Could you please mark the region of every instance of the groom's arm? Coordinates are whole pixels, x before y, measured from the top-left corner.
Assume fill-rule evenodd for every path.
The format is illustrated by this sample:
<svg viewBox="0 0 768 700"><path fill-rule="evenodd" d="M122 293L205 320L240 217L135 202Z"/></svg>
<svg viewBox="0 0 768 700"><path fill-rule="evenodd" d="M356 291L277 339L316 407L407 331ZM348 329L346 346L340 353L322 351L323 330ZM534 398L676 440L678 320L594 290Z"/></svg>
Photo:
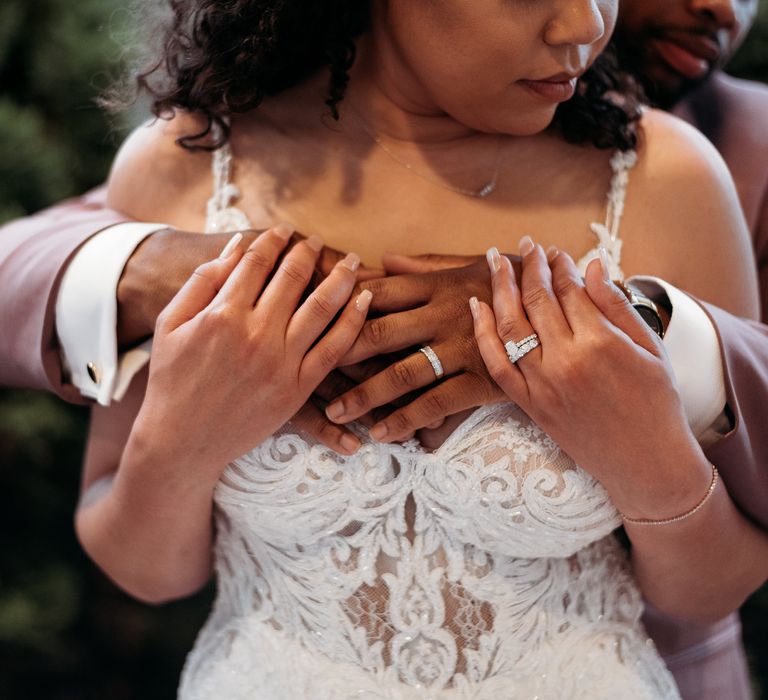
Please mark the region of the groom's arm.
<svg viewBox="0 0 768 700"><path fill-rule="evenodd" d="M118 375L122 374L122 391L148 355L121 353L150 335L157 314L198 264L217 255L227 235L207 237L170 230L161 225L132 222L105 206L106 188L100 187L79 198L71 199L0 228L0 385L50 390L69 402L80 403L89 398L108 403L116 394Z"/></svg>
<svg viewBox="0 0 768 700"><path fill-rule="evenodd" d="M705 450L708 459L717 465L733 499L745 513L762 526L768 529L768 325L739 319L720 309L707 304L702 304L717 330L722 354L730 428L720 439Z"/></svg>
<svg viewBox="0 0 768 700"><path fill-rule="evenodd" d="M0 229L0 350L0 384L51 390L70 401L83 401L79 391L65 381L59 342L55 330L55 306L62 275L68 264L83 243L95 234L124 221L124 217L103 207L104 190L96 190L80 198L68 201L29 217L7 224Z"/></svg>

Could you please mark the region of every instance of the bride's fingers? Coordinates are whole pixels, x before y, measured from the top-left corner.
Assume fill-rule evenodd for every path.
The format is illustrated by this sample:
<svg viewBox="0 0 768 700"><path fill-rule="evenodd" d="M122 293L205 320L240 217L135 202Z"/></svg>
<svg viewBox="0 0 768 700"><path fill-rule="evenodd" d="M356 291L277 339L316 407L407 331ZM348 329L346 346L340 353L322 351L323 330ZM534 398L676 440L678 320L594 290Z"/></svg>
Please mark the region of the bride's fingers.
<svg viewBox="0 0 768 700"><path fill-rule="evenodd" d="M315 387L337 366L339 361L353 344L364 324L373 294L369 290L365 290L349 302L339 318L326 334L306 355L299 371L299 385Z"/></svg>
<svg viewBox="0 0 768 700"><path fill-rule="evenodd" d="M348 300L356 282L356 272L360 263L360 257L354 253L350 253L342 260L337 263L329 274L310 295L299 308L290 320L286 333L286 346L302 355L308 350Z"/></svg>
<svg viewBox="0 0 768 700"><path fill-rule="evenodd" d="M569 326L574 333L586 328L593 327L596 320L601 315L595 307L585 289L584 282L578 269L570 256L566 253L553 248L548 251L548 256L552 277L552 288L559 302Z"/></svg>
<svg viewBox="0 0 768 700"><path fill-rule="evenodd" d="M573 337L559 302L552 288L552 274L542 247L534 244L530 237L526 236L520 241L520 249L522 256L522 269L520 287L523 308L532 326L541 338L542 345Z"/></svg>
<svg viewBox="0 0 768 700"><path fill-rule="evenodd" d="M594 304L611 323L625 333L636 343L654 355L658 356L662 353L660 340L631 305L625 295L606 273L607 263L597 260L592 260L587 268L585 276L585 287L587 293Z"/></svg>
<svg viewBox="0 0 768 700"><path fill-rule="evenodd" d="M221 289L217 297L217 301L222 301L238 307L252 308L291 237L291 229L283 224L261 233L251 244L243 255L240 261Z"/></svg>
<svg viewBox="0 0 768 700"><path fill-rule="evenodd" d="M491 271L493 295L493 310L495 318L497 335L500 339L503 346L509 343L513 344L531 336L535 332L523 309L520 290L516 282L514 271L510 262L506 256L500 256L496 248L490 248L487 254L488 264ZM520 360L520 368L524 373L527 367L538 366L541 360L542 347L536 347Z"/></svg>
<svg viewBox="0 0 768 700"><path fill-rule="evenodd" d="M191 319L212 302L237 266L243 253L239 244L243 237L241 233L237 233L229 241L218 258L200 265L159 315L156 322L156 332L170 332Z"/></svg>
<svg viewBox="0 0 768 700"><path fill-rule="evenodd" d="M259 325L264 324L266 327L284 332L314 274L316 264L323 246L322 240L317 236L313 236L296 244L283 258L257 301L255 310Z"/></svg>
<svg viewBox="0 0 768 700"><path fill-rule="evenodd" d="M518 367L511 362L496 330L496 320L492 311L488 305L473 296L470 300L470 306L475 326L475 337L481 354L489 374L492 378L512 401L523 407L527 404L528 394L528 387L524 376Z"/></svg>

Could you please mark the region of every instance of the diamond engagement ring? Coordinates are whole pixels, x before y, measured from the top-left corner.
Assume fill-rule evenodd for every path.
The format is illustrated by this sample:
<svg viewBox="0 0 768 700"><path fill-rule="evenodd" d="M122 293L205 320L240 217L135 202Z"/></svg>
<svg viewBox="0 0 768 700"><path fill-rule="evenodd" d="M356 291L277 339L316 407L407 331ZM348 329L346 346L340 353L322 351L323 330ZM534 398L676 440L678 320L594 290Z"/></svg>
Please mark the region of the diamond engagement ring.
<svg viewBox="0 0 768 700"><path fill-rule="evenodd" d="M430 363L437 379L440 379L444 374L444 370L439 358L432 348L428 345L421 348L419 351L424 354Z"/></svg>
<svg viewBox="0 0 768 700"><path fill-rule="evenodd" d="M504 346L510 360L514 364L531 351L540 345L539 337L535 332L519 341L508 341Z"/></svg>

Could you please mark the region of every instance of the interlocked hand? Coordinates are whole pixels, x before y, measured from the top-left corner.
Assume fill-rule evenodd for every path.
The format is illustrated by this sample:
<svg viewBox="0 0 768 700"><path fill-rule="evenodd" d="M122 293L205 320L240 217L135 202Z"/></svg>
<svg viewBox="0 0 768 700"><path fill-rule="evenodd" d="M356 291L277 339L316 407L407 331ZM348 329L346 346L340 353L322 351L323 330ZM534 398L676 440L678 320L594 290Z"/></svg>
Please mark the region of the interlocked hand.
<svg viewBox="0 0 768 700"><path fill-rule="evenodd" d="M372 314L379 314L378 318L367 321L357 341L340 363L352 365L382 354L410 350L407 355L340 396L327 407L326 414L336 423L346 423L388 404L395 403L416 391L415 397L372 427L370 434L375 440L394 441L405 439L421 428L439 426L446 417L486 404L504 400L505 396L487 372L476 344L468 300L473 296L489 302L491 298L490 275L484 258L459 258L431 256L425 259L389 255L383 261L388 272L407 269L412 272L364 282L360 287L373 291ZM426 357L417 349L428 344L439 357L446 375L436 384L434 370ZM431 271L417 273L426 268Z"/></svg>

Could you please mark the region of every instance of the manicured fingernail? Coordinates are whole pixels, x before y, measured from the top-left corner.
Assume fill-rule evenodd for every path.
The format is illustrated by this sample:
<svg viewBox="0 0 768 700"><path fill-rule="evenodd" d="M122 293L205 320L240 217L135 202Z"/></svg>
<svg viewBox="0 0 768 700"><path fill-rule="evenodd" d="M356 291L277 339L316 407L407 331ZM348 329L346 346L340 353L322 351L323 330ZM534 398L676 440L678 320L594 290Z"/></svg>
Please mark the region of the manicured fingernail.
<svg viewBox="0 0 768 700"><path fill-rule="evenodd" d="M608 255L607 251L605 247L601 245L598 249L598 251L602 272L603 280L606 282L610 282L610 269Z"/></svg>
<svg viewBox="0 0 768 700"><path fill-rule="evenodd" d="M243 238L243 233L238 232L229 240L219 255L219 259L223 260L229 257L233 253L237 246Z"/></svg>
<svg viewBox="0 0 768 700"><path fill-rule="evenodd" d="M360 257L355 253L350 253L339 263L343 266L352 272L356 272L359 267L360 263Z"/></svg>
<svg viewBox="0 0 768 700"><path fill-rule="evenodd" d="M339 402L335 402L328 405L325 410L326 416L332 421L336 422L343 418L345 412L344 409L343 403Z"/></svg>
<svg viewBox="0 0 768 700"><path fill-rule="evenodd" d="M505 267L509 275L512 282L516 282L516 277L514 268L510 260L507 256L502 256L502 263Z"/></svg>
<svg viewBox="0 0 768 700"><path fill-rule="evenodd" d="M472 296L469 300L470 309L474 320L479 322L480 318L480 312L479 303L476 297Z"/></svg>
<svg viewBox="0 0 768 700"><path fill-rule="evenodd" d="M379 423L371 428L369 433L372 438L377 441L381 441L386 437L388 433L388 429L386 425L382 423Z"/></svg>
<svg viewBox="0 0 768 700"><path fill-rule="evenodd" d="M359 294L355 300L355 306L359 312L367 312L371 302L373 294L370 290L365 290Z"/></svg>
<svg viewBox="0 0 768 700"><path fill-rule="evenodd" d="M556 246L552 245L553 246L549 246L546 252L546 256L549 263L552 263L559 254L559 250Z"/></svg>
<svg viewBox="0 0 768 700"><path fill-rule="evenodd" d="M360 448L361 444L357 438L350 434L343 434L340 439L340 443L343 448L349 452L354 453Z"/></svg>
<svg viewBox="0 0 768 700"><path fill-rule="evenodd" d="M521 255L524 256L528 255L533 250L535 246L531 237L526 235L520 239L519 244L519 250Z"/></svg>
<svg viewBox="0 0 768 700"><path fill-rule="evenodd" d="M284 240L289 240L296 230L289 224L283 222L274 227L273 231L276 235Z"/></svg>
<svg viewBox="0 0 768 700"><path fill-rule="evenodd" d="M492 274L497 273L500 267L500 257L498 249L496 247L492 247L487 250L486 256L489 268Z"/></svg>
<svg viewBox="0 0 768 700"><path fill-rule="evenodd" d="M311 235L306 241L307 245L316 252L320 252L324 246L323 241L320 237L316 235Z"/></svg>

